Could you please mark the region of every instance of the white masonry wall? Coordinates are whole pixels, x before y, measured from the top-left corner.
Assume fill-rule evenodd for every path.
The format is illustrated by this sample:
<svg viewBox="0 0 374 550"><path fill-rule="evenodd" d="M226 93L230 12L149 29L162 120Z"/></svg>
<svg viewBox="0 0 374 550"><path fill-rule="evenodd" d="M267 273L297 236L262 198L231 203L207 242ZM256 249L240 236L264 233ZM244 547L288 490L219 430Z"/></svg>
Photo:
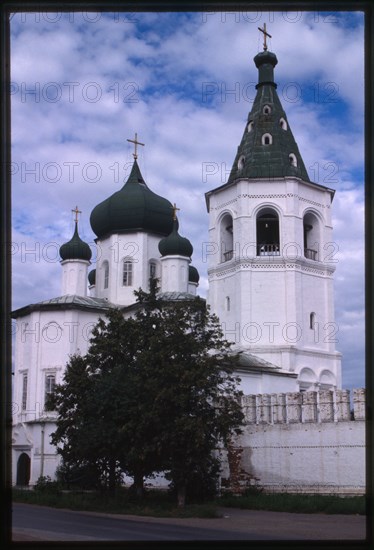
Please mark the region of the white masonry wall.
<svg viewBox="0 0 374 550"><path fill-rule="evenodd" d="M353 390L353 403L354 419L351 419L350 402L350 392L346 390L276 394L250 395L243 397L243 410L245 414L246 424L242 435L235 441L234 450L241 458L239 471L230 470L227 458L223 465L222 478L222 486L237 486L244 483L245 473L252 479L251 483L263 488L268 492L296 492L349 495L360 495L365 493L365 389Z"/></svg>

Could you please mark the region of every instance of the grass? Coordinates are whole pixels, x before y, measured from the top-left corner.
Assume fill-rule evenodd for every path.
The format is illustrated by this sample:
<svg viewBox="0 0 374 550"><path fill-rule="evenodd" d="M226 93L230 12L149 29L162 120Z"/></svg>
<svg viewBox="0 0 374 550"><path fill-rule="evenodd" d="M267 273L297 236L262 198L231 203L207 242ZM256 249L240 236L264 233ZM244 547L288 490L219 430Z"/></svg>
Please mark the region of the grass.
<svg viewBox="0 0 374 550"><path fill-rule="evenodd" d="M301 513L351 514L365 514L365 496L349 497L341 497L334 495L281 494L275 493L270 494L262 493L249 493L244 496L235 496L227 495L218 500L221 506L252 510L280 511L284 512Z"/></svg>
<svg viewBox="0 0 374 550"><path fill-rule="evenodd" d="M187 504L182 510L176 507L175 500L170 494L164 491L151 490L147 491L144 499L140 502L134 500L128 490L120 488L114 496L105 493L95 492L62 492L57 490L49 491L41 491L13 489L13 501L75 510L159 517L182 518L194 517L203 518L216 518L223 517L218 507L229 507L252 510L278 511L296 513L356 514L365 514L365 497L346 497L315 495L249 493L244 496L233 496L227 495L210 502L199 504Z"/></svg>
<svg viewBox="0 0 374 550"><path fill-rule="evenodd" d="M120 489L114 495L98 492L83 492L37 491L29 490L13 489L13 501L76 510L89 511L159 517L182 518L194 517L203 518L217 518L223 516L218 512L216 503L188 504L182 509L177 508L174 497L163 491L147 491L144 499L139 502L135 501L126 489Z"/></svg>

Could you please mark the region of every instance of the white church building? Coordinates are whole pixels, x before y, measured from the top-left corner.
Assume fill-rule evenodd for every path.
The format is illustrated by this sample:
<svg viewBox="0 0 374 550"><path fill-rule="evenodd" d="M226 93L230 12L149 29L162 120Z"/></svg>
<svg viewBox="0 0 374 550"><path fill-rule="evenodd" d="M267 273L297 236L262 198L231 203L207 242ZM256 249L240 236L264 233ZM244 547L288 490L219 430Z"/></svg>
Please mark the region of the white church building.
<svg viewBox="0 0 374 550"><path fill-rule="evenodd" d="M310 180L277 93L273 75L277 57L265 49L254 58L258 73L257 94L244 129L227 183L207 192L205 197L209 216L209 289L207 301L220 320L225 337L233 343L233 351L241 353L237 368L244 394L268 394L341 389L341 356L335 349L335 332L333 286L334 263L330 259L329 243L333 243L331 217L334 191ZM90 220L98 251L95 269L88 272L91 264L91 249L79 236L77 207L74 236L60 247L62 283L60 296L23 307L11 313L17 324L15 351L14 400L17 406L13 419L13 482L18 485L33 485L41 475L54 476L59 459L49 437L55 429L56 413L45 407L47 396L62 379L70 354L87 353L91 329L110 307L120 307L125 315L131 315L135 301L134 289L148 289L150 275L159 278L163 297L172 300L189 300L195 297L200 275L191 264L193 249L190 241L180 235L175 205L151 190L143 179L137 160L137 136L135 136L134 163L129 177L122 188L94 208Z"/></svg>

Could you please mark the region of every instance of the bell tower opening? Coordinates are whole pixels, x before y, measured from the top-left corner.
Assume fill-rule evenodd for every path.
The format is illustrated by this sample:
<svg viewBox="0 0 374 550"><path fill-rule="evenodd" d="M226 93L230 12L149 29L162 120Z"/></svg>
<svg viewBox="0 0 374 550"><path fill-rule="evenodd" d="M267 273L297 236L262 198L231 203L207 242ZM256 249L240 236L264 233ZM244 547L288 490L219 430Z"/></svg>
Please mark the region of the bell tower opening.
<svg viewBox="0 0 374 550"><path fill-rule="evenodd" d="M304 254L305 258L313 260L318 262L318 252L320 245L320 235L319 220L313 213L309 212L304 215L303 220L304 246Z"/></svg>
<svg viewBox="0 0 374 550"><path fill-rule="evenodd" d="M256 223L257 245L257 256L276 256L280 255L279 228L279 220L277 212L270 208L264 208L257 214Z"/></svg>
<svg viewBox="0 0 374 550"><path fill-rule="evenodd" d="M233 217L229 214L225 214L221 221L220 227L221 249L221 262L227 262L233 258L233 245L234 241L233 236Z"/></svg>

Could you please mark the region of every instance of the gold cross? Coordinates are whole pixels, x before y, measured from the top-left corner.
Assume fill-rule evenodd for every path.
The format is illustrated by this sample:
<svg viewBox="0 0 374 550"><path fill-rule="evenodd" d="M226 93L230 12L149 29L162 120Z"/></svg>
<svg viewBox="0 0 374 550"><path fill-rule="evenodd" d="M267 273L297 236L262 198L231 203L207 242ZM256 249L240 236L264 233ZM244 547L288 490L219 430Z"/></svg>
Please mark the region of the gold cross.
<svg viewBox="0 0 374 550"><path fill-rule="evenodd" d="M135 133L135 138L134 140L130 139L127 139L128 142L134 143L135 147L135 149L133 155L134 159L136 159L138 158L137 151L137 145L141 145L143 146L146 144L137 141L137 133Z"/></svg>
<svg viewBox="0 0 374 550"><path fill-rule="evenodd" d="M177 219L176 212L181 210L180 209L179 207L178 209L175 202L174 205L171 207L173 211L173 220L176 220Z"/></svg>
<svg viewBox="0 0 374 550"><path fill-rule="evenodd" d="M272 38L272 36L268 33L266 31L266 23L264 23L264 27L263 29L259 27L258 28L259 31L263 33L264 37L264 41L263 46L264 51L267 51L267 48L266 37Z"/></svg>
<svg viewBox="0 0 374 550"><path fill-rule="evenodd" d="M71 211L75 213L75 222L78 223L78 214L81 213L82 213L82 212L78 210L78 206L76 206L75 209L74 209Z"/></svg>

